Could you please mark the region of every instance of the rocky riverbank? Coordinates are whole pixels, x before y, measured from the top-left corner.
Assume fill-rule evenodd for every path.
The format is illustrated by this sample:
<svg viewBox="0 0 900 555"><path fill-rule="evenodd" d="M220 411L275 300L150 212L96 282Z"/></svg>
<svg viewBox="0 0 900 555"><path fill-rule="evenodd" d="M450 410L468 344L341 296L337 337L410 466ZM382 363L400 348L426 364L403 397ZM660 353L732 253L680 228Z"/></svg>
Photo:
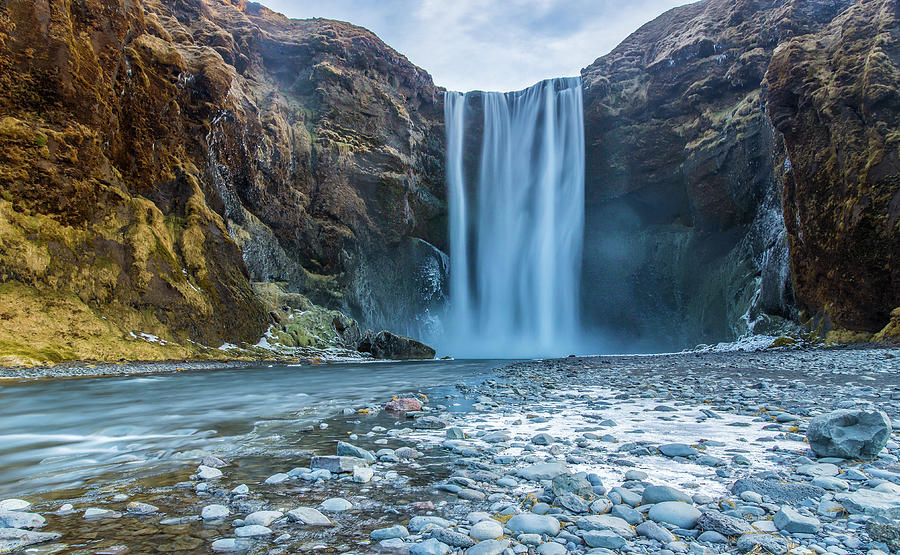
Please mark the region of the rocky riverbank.
<svg viewBox="0 0 900 555"><path fill-rule="evenodd" d="M452 553L747 553L885 553L898 550L900 507L900 451L896 431L900 413L900 349L817 349L752 353L693 353L651 356L573 358L511 364L478 384L459 383L454 389L406 393L378 405L345 407L342 415L309 428L293 448L251 455L199 453L194 467L161 476L98 485L89 493L56 492L0 504L0 552L33 543L42 554L60 551L86 553L242 551L256 553L333 552Z"/></svg>

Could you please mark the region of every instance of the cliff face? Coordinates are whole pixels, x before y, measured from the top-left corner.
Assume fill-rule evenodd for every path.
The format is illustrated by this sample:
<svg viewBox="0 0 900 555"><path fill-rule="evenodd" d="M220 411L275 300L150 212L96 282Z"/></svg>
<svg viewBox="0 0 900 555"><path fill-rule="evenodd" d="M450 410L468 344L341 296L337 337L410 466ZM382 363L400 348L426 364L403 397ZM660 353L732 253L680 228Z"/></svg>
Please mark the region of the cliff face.
<svg viewBox="0 0 900 555"><path fill-rule="evenodd" d="M443 236L440 115L431 78L362 28L326 20L290 21L254 4L184 0L162 2L3 0L0 5L0 347L10 361L85 358L158 358L187 356L204 345L257 340L269 321L250 281L281 280L309 294L314 300L368 318L373 324L395 304L414 309L409 301L375 287L363 267L415 268L434 254L410 238L415 235L440 244ZM395 278L410 292L420 286L413 279Z"/></svg>
<svg viewBox="0 0 900 555"><path fill-rule="evenodd" d="M214 352L205 346L256 340L285 309L255 295L252 283L265 282L360 319L364 325L420 335L432 330L446 297L446 222L442 97L429 76L363 28L321 19L294 21L242 0L0 0L0 352L5 362L91 358L176 358ZM584 70L587 202L583 302L585 323L611 340L611 350L666 349L778 330L792 319L823 315L834 326L871 333L885 325L900 302L897 263L900 214L898 5L893 0L707 0L668 11Z"/></svg>
<svg viewBox="0 0 900 555"><path fill-rule="evenodd" d="M873 332L888 324L892 310L900 305L900 4L891 0L861 0L818 32L793 39L777 49L768 70L769 111L776 128L783 134L790 162L784 186L784 213L790 239L791 264L797 296L809 316L822 312L837 326L855 331Z"/></svg>
<svg viewBox="0 0 900 555"><path fill-rule="evenodd" d="M788 263L788 244L781 213L781 191L786 171L784 142L766 114L770 96L762 81L775 50L793 38L820 31L852 4L849 0L801 0L774 3L751 0L709 0L674 9L638 30L613 51L584 70L588 197L585 266L585 315L589 322L614 336L621 329L626 337L649 338L644 348L672 348L731 338L746 331L769 332L776 330L782 318L793 318L793 291Z"/></svg>

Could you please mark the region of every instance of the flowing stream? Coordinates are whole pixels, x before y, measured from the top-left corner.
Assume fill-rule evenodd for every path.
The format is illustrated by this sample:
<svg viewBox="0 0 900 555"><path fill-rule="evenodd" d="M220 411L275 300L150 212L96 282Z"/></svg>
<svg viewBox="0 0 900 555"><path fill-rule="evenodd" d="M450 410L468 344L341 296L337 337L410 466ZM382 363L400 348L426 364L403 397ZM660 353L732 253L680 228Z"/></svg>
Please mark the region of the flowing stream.
<svg viewBox="0 0 900 555"><path fill-rule="evenodd" d="M132 376L28 381L0 380L0 498L62 488L82 489L127 475L137 477L193 464L206 453L232 456L265 455L301 446L298 430L348 408L388 399L393 395L474 380L479 371L487 371L496 366L489 361L464 361L354 363L314 366L288 366L237 368Z"/></svg>
<svg viewBox="0 0 900 555"><path fill-rule="evenodd" d="M503 93L494 92L446 93L445 116L447 135L447 174L450 220L450 313L446 351L468 356L532 356L565 355L579 344L579 292L584 216L584 139L581 79L577 77L546 80L522 91ZM482 128L468 113L480 107L483 112Z"/></svg>

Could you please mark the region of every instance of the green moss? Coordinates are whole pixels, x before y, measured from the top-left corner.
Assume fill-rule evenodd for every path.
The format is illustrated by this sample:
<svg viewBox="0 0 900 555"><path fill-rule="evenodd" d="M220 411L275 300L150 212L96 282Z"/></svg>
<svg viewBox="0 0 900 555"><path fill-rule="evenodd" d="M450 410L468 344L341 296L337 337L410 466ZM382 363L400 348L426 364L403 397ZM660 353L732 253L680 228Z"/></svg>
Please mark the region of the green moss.
<svg viewBox="0 0 900 555"><path fill-rule="evenodd" d="M797 345L797 339L789 336L781 336L776 339L770 344L768 348L777 348L792 347Z"/></svg>

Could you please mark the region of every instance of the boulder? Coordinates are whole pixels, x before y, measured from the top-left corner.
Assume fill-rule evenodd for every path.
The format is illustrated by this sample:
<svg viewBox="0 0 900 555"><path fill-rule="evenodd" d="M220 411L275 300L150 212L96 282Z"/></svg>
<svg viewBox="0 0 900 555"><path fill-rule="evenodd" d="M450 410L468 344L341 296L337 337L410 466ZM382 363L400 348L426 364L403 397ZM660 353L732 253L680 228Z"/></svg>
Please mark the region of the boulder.
<svg viewBox="0 0 900 555"><path fill-rule="evenodd" d="M701 515L700 511L689 504L677 501L668 501L653 505L648 513L648 517L655 522L669 523L684 529L690 529L694 528Z"/></svg>
<svg viewBox="0 0 900 555"><path fill-rule="evenodd" d="M42 516L36 513L21 512L15 511L8 511L4 512L0 512L0 528L36 529L45 526L46 520Z"/></svg>
<svg viewBox="0 0 900 555"><path fill-rule="evenodd" d="M283 513L279 511L264 510L253 512L243 519L246 525L270 526L275 521L283 517Z"/></svg>
<svg viewBox="0 0 900 555"><path fill-rule="evenodd" d="M820 521L815 517L803 515L796 510L788 506L783 506L775 515L773 520L776 527L783 532L792 533L800 533L813 534L822 528Z"/></svg>
<svg viewBox="0 0 900 555"><path fill-rule="evenodd" d="M429 538L423 542L416 544L409 548L409 555L445 555L451 551L451 547L435 538ZM398 550L398 552L402 552L402 550Z"/></svg>
<svg viewBox="0 0 900 555"><path fill-rule="evenodd" d="M881 517L876 517L867 522L865 528L871 539L886 544L888 548L895 552L900 552L900 522L887 520Z"/></svg>
<svg viewBox="0 0 900 555"><path fill-rule="evenodd" d="M421 402L414 398L394 398L385 405L385 410L391 412L413 412L422 410L423 407Z"/></svg>
<svg viewBox="0 0 900 555"><path fill-rule="evenodd" d="M357 347L358 351L372 354L373 358L395 360L428 359L433 359L436 353L434 349L415 339L408 337L396 335L387 331L381 331L375 334L367 330Z"/></svg>
<svg viewBox="0 0 900 555"><path fill-rule="evenodd" d="M391 527L373 530L370 534L371 539L375 541L380 541L388 539L403 538L409 536L409 531L403 525L395 525Z"/></svg>
<svg viewBox="0 0 900 555"><path fill-rule="evenodd" d="M675 540L675 536L670 532L653 521L646 521L634 527L638 535L652 539L664 544L670 543Z"/></svg>
<svg viewBox="0 0 900 555"><path fill-rule="evenodd" d="M551 480L561 474L565 474L569 472L567 465L563 462L549 462L547 463L538 463L516 470L516 475L527 480L542 480L547 479Z"/></svg>
<svg viewBox="0 0 900 555"><path fill-rule="evenodd" d="M551 488L555 496L561 497L568 493L572 493L582 498L590 500L593 499L594 493L592 484L585 478L572 474L560 474L552 478Z"/></svg>
<svg viewBox="0 0 900 555"><path fill-rule="evenodd" d="M287 516L292 520L306 526L332 526L333 524L329 519L318 510L310 507L299 507L287 512Z"/></svg>
<svg viewBox="0 0 900 555"><path fill-rule="evenodd" d="M449 528L454 524L450 521L436 516L415 516L410 521L408 527L410 531L417 533L422 531L431 526L436 526L444 528Z"/></svg>
<svg viewBox="0 0 900 555"><path fill-rule="evenodd" d="M627 539L635 537L636 533L629 523L620 518L609 515L591 515L576 520L576 525L579 529L588 531L593 530L610 530Z"/></svg>
<svg viewBox="0 0 900 555"><path fill-rule="evenodd" d="M804 483L783 483L773 480L750 477L737 480L731 487L731 491L736 495L750 491L769 497L775 502L795 505L806 499L818 499L826 493L823 488Z"/></svg>
<svg viewBox="0 0 900 555"><path fill-rule="evenodd" d="M587 513L590 509L590 503L581 497L573 493L566 493L556 498L556 504L574 513Z"/></svg>
<svg viewBox="0 0 900 555"><path fill-rule="evenodd" d="M837 457L851 459L872 459L883 449L891 435L892 429L890 420L884 412L873 407L837 410L816 417L811 420L807 430L807 437L811 449L818 457Z"/></svg>
<svg viewBox="0 0 900 555"><path fill-rule="evenodd" d="M698 455L698 452L690 445L678 443L674 443L672 444L667 444L659 446L659 451L664 455L670 457L693 457Z"/></svg>
<svg viewBox="0 0 900 555"><path fill-rule="evenodd" d="M428 535L444 544L457 548L466 549L474 545L475 544L475 540L467 535L450 529L438 527L434 527L428 530Z"/></svg>
<svg viewBox="0 0 900 555"><path fill-rule="evenodd" d="M890 519L900 519L900 495L895 493L879 491L872 489L860 489L855 492L835 495L835 499L840 502L847 511L853 514L863 514Z"/></svg>
<svg viewBox="0 0 900 555"><path fill-rule="evenodd" d="M480 542L465 551L465 555L499 555L505 552L510 545L510 541L505 539L498 539L496 540L488 540Z"/></svg>
<svg viewBox="0 0 900 555"><path fill-rule="evenodd" d="M736 546L739 551L743 553L748 553L758 548L773 555L784 555L788 550L790 545L787 540L780 536L770 534L758 533L742 535L738 540Z"/></svg>
<svg viewBox="0 0 900 555"><path fill-rule="evenodd" d="M623 537L609 530L592 530L584 533L582 537L585 543L592 548L603 548L615 550L624 547L627 542Z"/></svg>
<svg viewBox="0 0 900 555"><path fill-rule="evenodd" d="M725 536L739 536L745 534L754 532L753 527L745 520L716 511L706 511L700 517L697 522L697 526L700 530L717 532Z"/></svg>
<svg viewBox="0 0 900 555"><path fill-rule="evenodd" d="M471 527L469 534L473 540L479 541L490 540L500 538L503 534L503 526L498 522L490 518L478 522Z"/></svg>
<svg viewBox="0 0 900 555"><path fill-rule="evenodd" d="M320 469L327 470L332 473L352 473L355 468L361 466L367 466L368 462L364 459L356 457L344 456L313 456L310 463L310 469L315 470Z"/></svg>
<svg viewBox="0 0 900 555"><path fill-rule="evenodd" d="M0 553L9 553L27 546L57 540L61 538L61 534L57 533L49 533L29 531L19 529L0 527Z"/></svg>
<svg viewBox="0 0 900 555"><path fill-rule="evenodd" d="M342 441L338 441L337 448L337 456L349 456L363 459L370 463L374 463L377 460L374 454L367 450Z"/></svg>
<svg viewBox="0 0 900 555"><path fill-rule="evenodd" d="M560 530L560 522L555 518L550 516L525 513L514 516L507 522L506 527L510 530L517 534L539 534L543 535L556 536Z"/></svg>
<svg viewBox="0 0 900 555"><path fill-rule="evenodd" d="M655 504L668 501L680 501L686 503L692 503L692 497L686 493L669 486L654 486L645 487L642 496L642 504L646 505L651 504Z"/></svg>

